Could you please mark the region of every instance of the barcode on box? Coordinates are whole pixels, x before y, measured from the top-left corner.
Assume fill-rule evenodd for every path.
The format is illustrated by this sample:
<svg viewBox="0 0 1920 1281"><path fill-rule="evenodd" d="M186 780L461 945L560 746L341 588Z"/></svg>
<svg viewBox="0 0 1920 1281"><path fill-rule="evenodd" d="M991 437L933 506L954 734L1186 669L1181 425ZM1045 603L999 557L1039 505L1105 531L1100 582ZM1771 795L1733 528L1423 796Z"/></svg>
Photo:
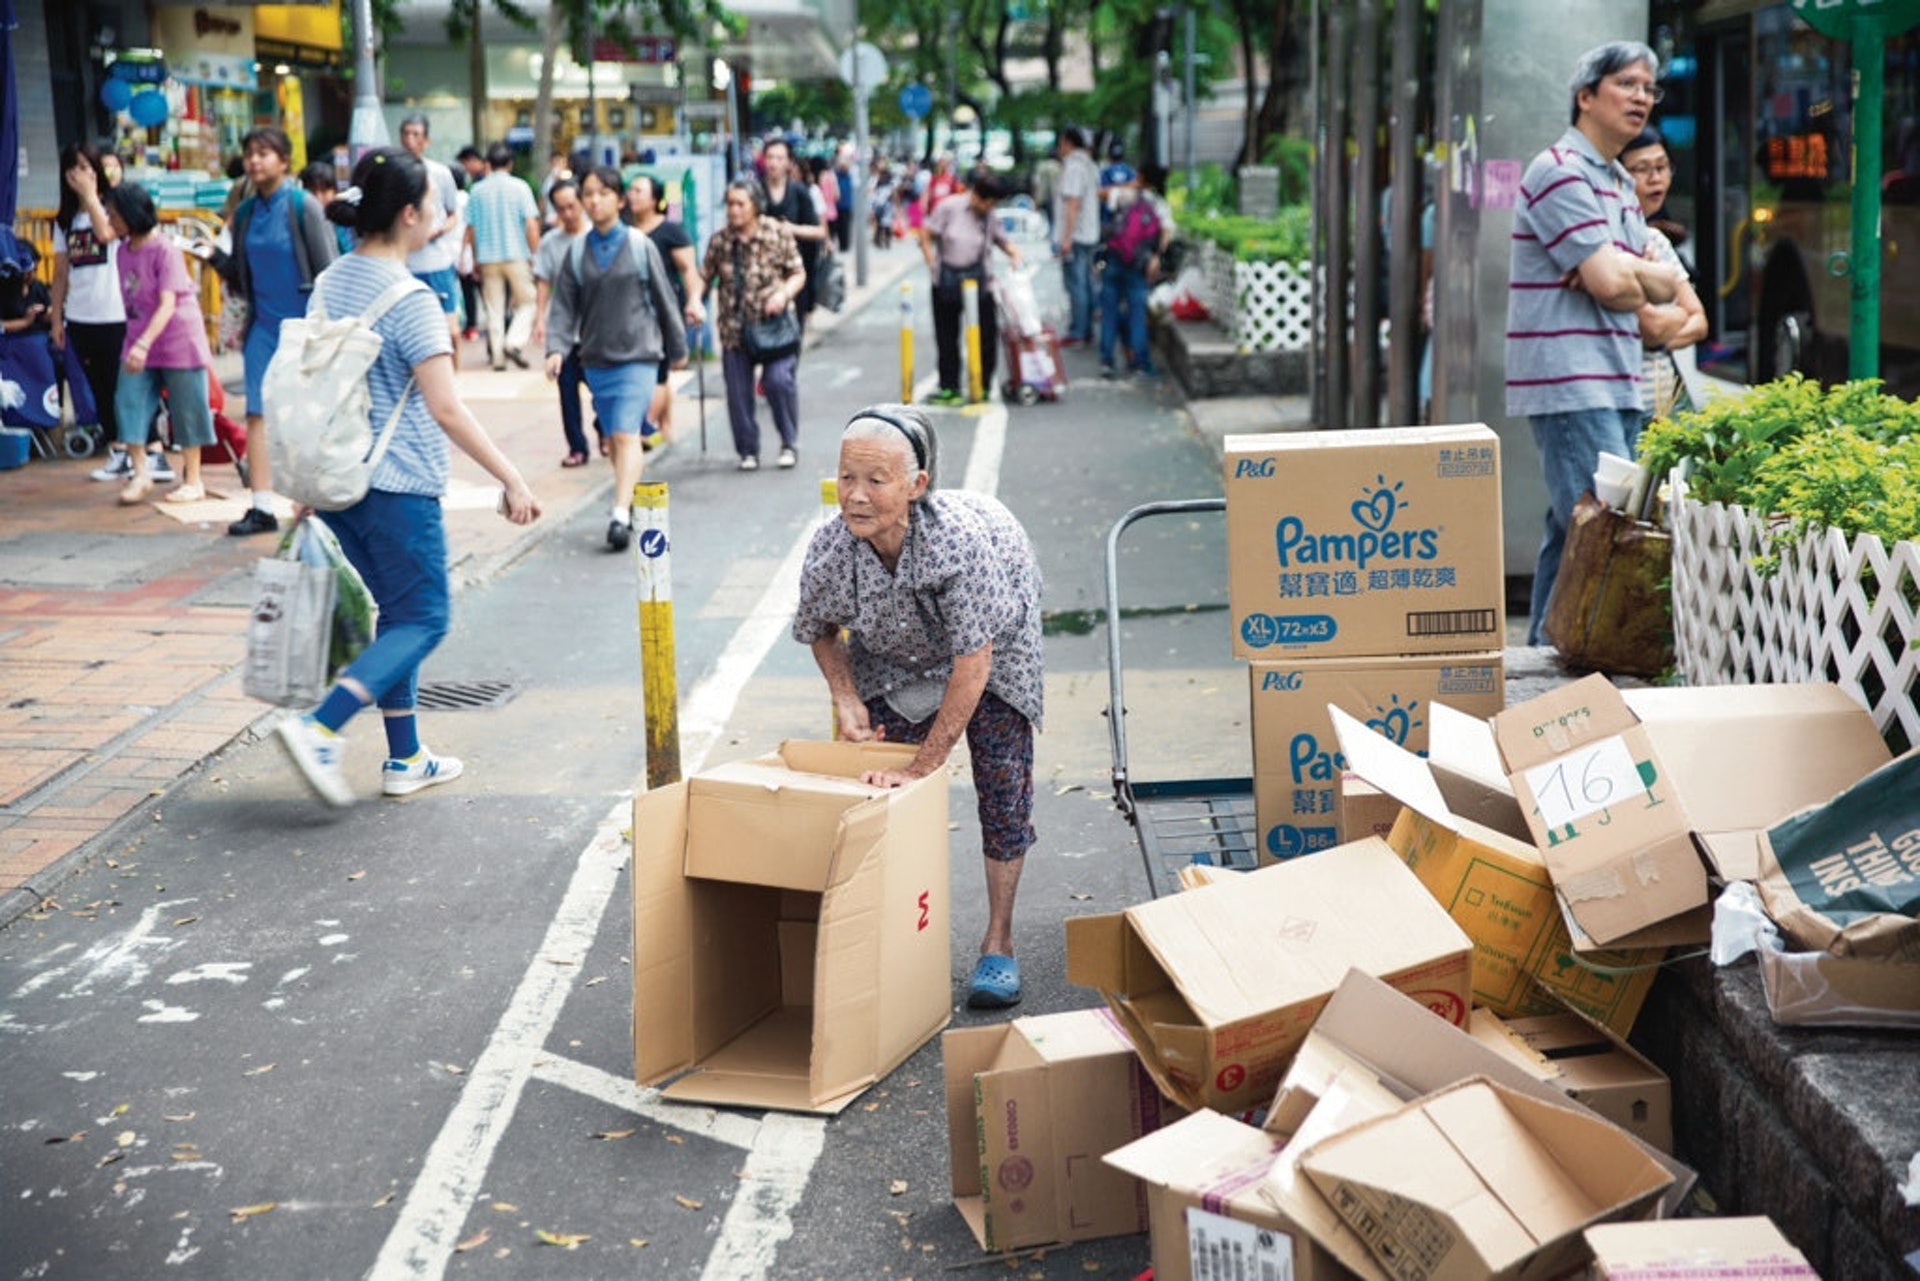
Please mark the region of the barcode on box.
<svg viewBox="0 0 1920 1281"><path fill-rule="evenodd" d="M1417 637L1444 635L1473 635L1491 633L1497 628L1497 611L1490 609L1468 609L1462 610L1424 611L1411 612L1406 615L1408 636Z"/></svg>
<svg viewBox="0 0 1920 1281"><path fill-rule="evenodd" d="M1293 1281L1293 1242L1288 1233L1228 1218L1194 1205L1185 1211L1192 1281Z"/></svg>

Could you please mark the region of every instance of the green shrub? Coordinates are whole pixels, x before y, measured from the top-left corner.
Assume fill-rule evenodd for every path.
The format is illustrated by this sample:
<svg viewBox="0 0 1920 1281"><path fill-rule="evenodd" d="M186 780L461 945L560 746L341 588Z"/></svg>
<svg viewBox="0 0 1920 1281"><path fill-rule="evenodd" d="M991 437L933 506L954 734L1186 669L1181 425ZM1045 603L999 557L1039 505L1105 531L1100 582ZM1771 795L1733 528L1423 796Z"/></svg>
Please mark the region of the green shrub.
<svg viewBox="0 0 1920 1281"><path fill-rule="evenodd" d="M1192 216L1179 223L1181 234L1191 239L1212 242L1240 261L1261 262L1303 262L1311 256L1311 214L1307 205L1283 207L1273 219L1262 219L1232 214L1221 214Z"/></svg>
<svg viewBox="0 0 1920 1281"><path fill-rule="evenodd" d="M1857 380L1826 389L1796 374L1649 424L1639 443L1640 459L1657 479L1665 477L1677 464L1686 463L1689 494L1697 501L1740 505L1756 515L1784 518L1796 532L1814 525L1830 525L1848 534L1873 533L1888 541L1920 537L1920 406L1883 393L1878 379Z"/></svg>

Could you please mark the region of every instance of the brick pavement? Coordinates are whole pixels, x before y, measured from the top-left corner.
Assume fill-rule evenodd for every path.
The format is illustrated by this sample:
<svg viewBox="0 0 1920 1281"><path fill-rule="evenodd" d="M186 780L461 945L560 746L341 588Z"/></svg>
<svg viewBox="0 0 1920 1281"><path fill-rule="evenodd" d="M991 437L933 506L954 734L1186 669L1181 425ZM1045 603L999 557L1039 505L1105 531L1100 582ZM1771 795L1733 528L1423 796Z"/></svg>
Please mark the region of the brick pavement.
<svg viewBox="0 0 1920 1281"><path fill-rule="evenodd" d="M274 537L229 538L224 526L243 509L243 489L230 465L208 465L208 486L231 500L197 505L188 524L153 503L121 508L116 485L87 479L99 461L60 457L0 474L0 923L35 905L61 877L64 863L90 847L110 849L116 832L143 820L154 802L209 757L278 713L240 692L251 564L276 546ZM564 445L555 396L539 371L491 372L479 344L463 344L460 384L470 408L524 473L544 506L542 519L523 529L498 518L491 481L457 450L445 512L456 587L513 560L584 507L605 501L612 473L604 463L563 470ZM844 317L897 280L919 258L900 251L875 260L867 286L851 291ZM674 375L683 400L675 414L684 449L698 448L692 370ZM708 411L723 443L726 431L717 360L708 370ZM809 345L831 332L841 317L821 313L809 324Z"/></svg>

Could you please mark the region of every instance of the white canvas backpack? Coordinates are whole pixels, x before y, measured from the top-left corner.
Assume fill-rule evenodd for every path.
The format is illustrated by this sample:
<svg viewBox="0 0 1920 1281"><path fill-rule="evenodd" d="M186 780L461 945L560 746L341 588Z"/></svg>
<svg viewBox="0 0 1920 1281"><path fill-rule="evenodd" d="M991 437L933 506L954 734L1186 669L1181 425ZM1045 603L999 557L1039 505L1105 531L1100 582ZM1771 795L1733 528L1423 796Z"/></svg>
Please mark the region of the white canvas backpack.
<svg viewBox="0 0 1920 1281"><path fill-rule="evenodd" d="M385 341L372 326L405 295L428 287L411 277L387 287L361 315L330 319L323 302L325 275L313 288L306 316L282 322L278 342L261 387L261 407L267 423L271 474L275 489L295 502L326 512L350 507L364 497L414 385L412 378L376 437L371 420L371 397L367 376Z"/></svg>

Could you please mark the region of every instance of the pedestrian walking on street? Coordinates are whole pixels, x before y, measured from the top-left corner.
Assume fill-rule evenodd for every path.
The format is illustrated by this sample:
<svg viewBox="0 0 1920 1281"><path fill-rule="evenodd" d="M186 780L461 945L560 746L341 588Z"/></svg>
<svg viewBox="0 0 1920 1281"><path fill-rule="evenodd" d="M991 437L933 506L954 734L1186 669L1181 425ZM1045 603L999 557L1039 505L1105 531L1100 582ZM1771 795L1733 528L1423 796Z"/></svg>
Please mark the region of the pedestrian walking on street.
<svg viewBox="0 0 1920 1281"><path fill-rule="evenodd" d="M798 329L790 348L753 351L747 345L747 330L757 320L773 320L787 313L806 285L805 271L793 237L785 224L761 217L764 195L755 181L738 178L724 190L726 225L710 239L703 265L718 326L729 417L741 471L759 469L760 431L755 408L756 368L781 442L778 466L791 469L797 462L798 403L797 390Z"/></svg>
<svg viewBox="0 0 1920 1281"><path fill-rule="evenodd" d="M828 233L816 204L816 194L797 166L789 142L775 137L762 146L762 160L765 171L765 196L760 214L764 220L783 223L797 244L807 283L794 301L795 311L803 333L814 304L813 281L817 273L820 256L828 245Z"/></svg>
<svg viewBox="0 0 1920 1281"><path fill-rule="evenodd" d="M121 448L115 406L126 328L123 298L115 264L118 248L101 196L109 189L100 152L90 142L66 146L60 155L62 177L52 243L54 257L50 338L56 350L72 347L93 397L96 415L111 450L104 465L92 473L94 480L126 482L134 475L134 460ZM150 473L166 460L158 450L148 463Z"/></svg>
<svg viewBox="0 0 1920 1281"><path fill-rule="evenodd" d="M1155 375L1148 344L1147 299L1150 280L1157 267L1165 235L1156 204L1149 198L1137 176L1128 178L1113 189L1109 198L1112 208L1100 277L1099 356L1103 378L1115 376L1116 347L1123 323L1126 328L1126 344L1132 372L1145 378Z"/></svg>
<svg viewBox="0 0 1920 1281"><path fill-rule="evenodd" d="M465 216L472 227L475 259L481 283L492 369L504 371L508 360L524 368L528 365L524 352L535 319L535 297L530 264L539 242L538 208L531 188L511 172L513 152L505 143L496 143L487 150L488 175L471 187ZM508 320L509 298L513 310L510 324Z"/></svg>
<svg viewBox="0 0 1920 1281"><path fill-rule="evenodd" d="M1650 243L1632 180L1618 158L1645 126L1663 92L1657 81L1658 58L1646 44L1622 41L1598 46L1580 57L1570 85L1572 126L1553 145L1535 157L1524 172L1513 227L1506 353L1506 413L1528 419L1540 456L1550 503L1532 585L1528 645L1543 644L1542 625L1575 503L1591 484L1601 451L1632 458L1642 422L1639 308L1674 301L1679 283L1672 269L1645 256Z"/></svg>
<svg viewBox="0 0 1920 1281"><path fill-rule="evenodd" d="M1020 252L994 217L994 205L1007 194L998 176L983 173L971 188L950 194L934 206L920 232L921 249L932 277L932 308L935 330L939 387L930 400L939 405L960 405L967 400L960 383L961 352L960 347L964 307L964 281L976 281L980 332L981 387L992 390L999 340L995 309L987 294L987 282L991 277L991 249L997 244L1016 270L1022 263Z"/></svg>
<svg viewBox="0 0 1920 1281"><path fill-rule="evenodd" d="M627 204L632 226L650 236L668 268L670 280L687 333L690 353L698 360L697 327L705 322L704 294L706 289L698 269L692 238L681 221L668 217L660 182L650 174L639 174L629 183ZM663 361L642 434L642 445L649 450L671 438L673 395L669 382L669 366Z"/></svg>
<svg viewBox="0 0 1920 1281"><path fill-rule="evenodd" d="M445 315L458 352L460 292L456 265L466 238L459 185L450 167L426 155L430 126L426 115L414 112L402 120L399 131L401 145L425 164L433 197L436 224L425 245L409 258L408 269L434 292Z"/></svg>
<svg viewBox="0 0 1920 1281"><path fill-rule="evenodd" d="M436 755L421 745L415 711L420 665L449 630L451 587L441 501L447 487L450 440L502 485L502 514L521 526L539 517L540 505L515 465L500 451L460 397L444 314L429 292L416 288L402 296L372 326L384 342L368 374L372 423L383 424L402 406L387 449L362 500L325 518L348 559L364 580L379 609L377 637L341 674L316 710L280 721L276 737L315 792L328 804L343 808L355 799L343 769L345 723L368 705L381 707L387 743L381 793L400 797L461 776L460 760ZM420 160L402 149L382 148L368 152L354 168L351 184L327 208L328 218L355 231L357 249L330 268L316 285L326 316L363 315L387 290L410 279L406 258L427 241L438 221L427 171Z"/></svg>
<svg viewBox="0 0 1920 1281"><path fill-rule="evenodd" d="M588 225L576 182L570 177L556 182L547 195L558 221L543 236L532 266L536 289L536 319L529 339L538 350L545 351L553 281L565 265L569 245L587 230ZM584 433L580 389L584 384L577 341L566 355L556 376L563 431L568 450L560 465L568 469L584 465L590 461ZM596 428L601 430L602 452L606 452L604 431L596 420Z"/></svg>
<svg viewBox="0 0 1920 1281"><path fill-rule="evenodd" d="M623 186L618 171L607 165L590 168L581 180L580 197L591 226L567 247L565 263L556 270L547 322L545 368L550 379L560 377L568 353L578 344L580 367L593 398L595 412L610 444L615 481L606 542L611 551L625 550L630 544L632 493L643 472L642 426L663 364L682 364L688 354L680 309L667 268L650 237L622 222Z"/></svg>
<svg viewBox="0 0 1920 1281"><path fill-rule="evenodd" d="M242 139L243 158L253 193L237 205L231 224L231 253L212 258L231 294L248 306L248 316L242 349L246 396L248 477L252 493L250 509L227 528L230 535L242 536L278 530L278 521L273 511L266 424L262 410L261 387L285 320L304 316L314 280L336 257L337 241L320 205L288 178L292 144L282 129L269 127L254 129Z"/></svg>
<svg viewBox="0 0 1920 1281"><path fill-rule="evenodd" d="M943 769L963 734L968 744L985 860L988 922L967 994L974 1008L1005 1008L1022 998L1012 927L1015 898L1026 852L1033 845L1033 737L1042 717L1041 576L1032 543L1014 515L995 498L974 492L935 490L939 445L926 413L905 405L879 405L856 413L842 434L838 472L839 520L818 527L803 564L793 637L809 646L830 689L840 733L847 741L917 743L920 749L903 769L867 773L867 784L893 788Z"/></svg>
<svg viewBox="0 0 1920 1281"><path fill-rule="evenodd" d="M174 445L182 450L184 482L165 496L167 502L193 502L205 497L200 468L201 449L216 443L208 386L211 355L194 284L180 249L158 232L158 215L151 195L136 183L113 187L106 195L107 216L120 247L116 260L127 322L115 411L121 434L120 446L133 463L133 473L118 497L123 506L143 502L155 485L144 446L150 425L156 420L164 388L171 420Z"/></svg>
<svg viewBox="0 0 1920 1281"><path fill-rule="evenodd" d="M1100 238L1100 213L1097 171L1087 149L1086 135L1077 127L1070 126L1062 131L1059 147L1062 168L1055 192L1057 208L1053 223L1053 240L1056 256L1060 258L1069 305L1069 321L1062 347L1085 346L1093 336L1093 265Z"/></svg>

